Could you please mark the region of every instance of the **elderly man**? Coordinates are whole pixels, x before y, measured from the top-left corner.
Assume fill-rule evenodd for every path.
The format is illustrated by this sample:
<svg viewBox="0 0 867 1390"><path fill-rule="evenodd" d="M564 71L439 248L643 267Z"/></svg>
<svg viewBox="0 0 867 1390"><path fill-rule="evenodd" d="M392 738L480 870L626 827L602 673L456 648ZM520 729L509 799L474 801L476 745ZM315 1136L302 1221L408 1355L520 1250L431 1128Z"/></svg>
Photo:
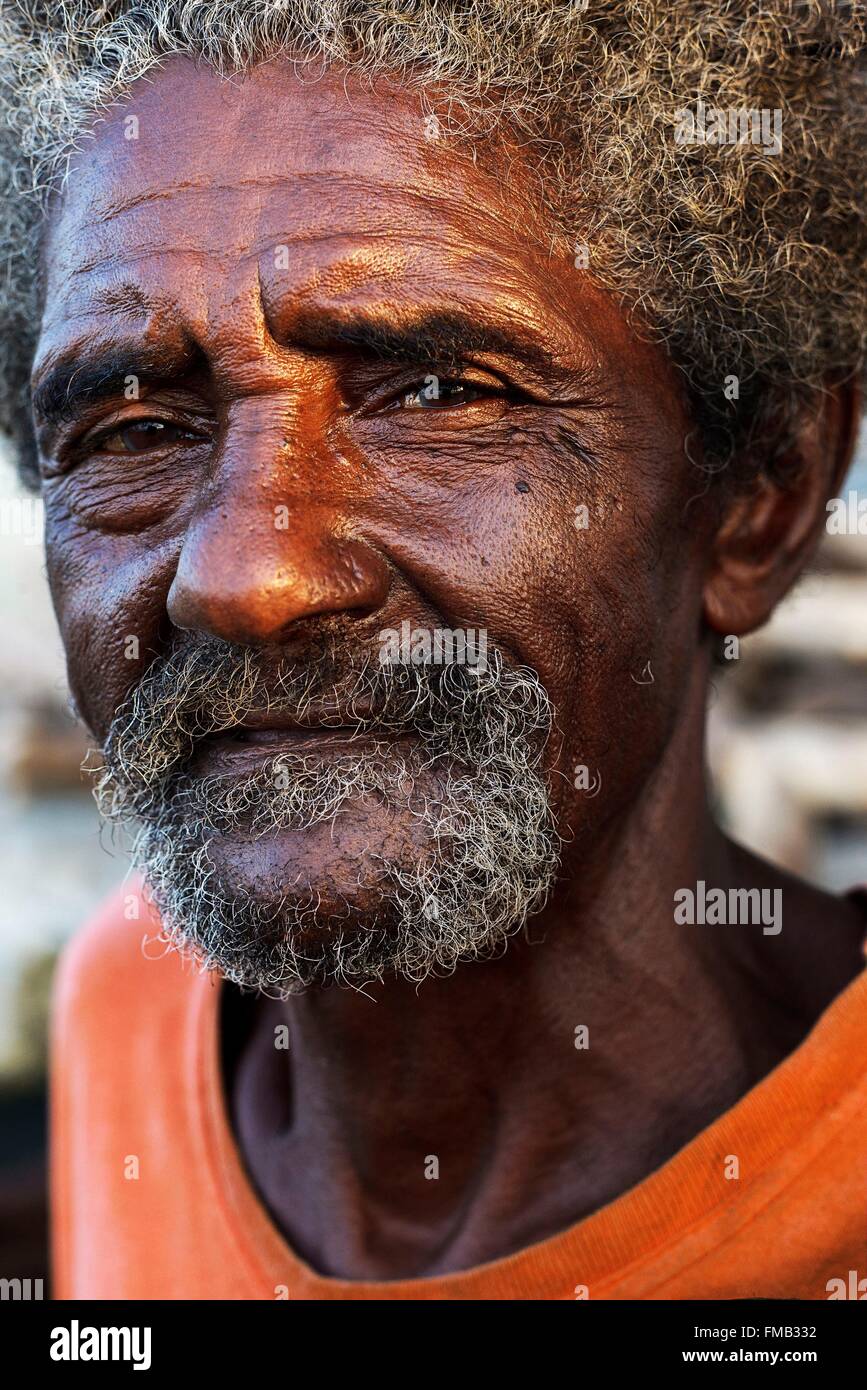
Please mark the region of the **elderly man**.
<svg viewBox="0 0 867 1390"><path fill-rule="evenodd" d="M798 883L727 839L711 817L702 758L704 712L715 658L765 621L809 561L851 456L865 343L863 26L854 8L804 0L729 6L491 0L482 3L75 1L6 6L7 303L4 417L46 507L49 574L76 706L103 750L97 795L107 816L136 824L136 878L72 944L61 972L55 1009L53 1183L58 1294L86 1298L398 1299L835 1297L864 1275L867 1043L864 905Z"/></svg>

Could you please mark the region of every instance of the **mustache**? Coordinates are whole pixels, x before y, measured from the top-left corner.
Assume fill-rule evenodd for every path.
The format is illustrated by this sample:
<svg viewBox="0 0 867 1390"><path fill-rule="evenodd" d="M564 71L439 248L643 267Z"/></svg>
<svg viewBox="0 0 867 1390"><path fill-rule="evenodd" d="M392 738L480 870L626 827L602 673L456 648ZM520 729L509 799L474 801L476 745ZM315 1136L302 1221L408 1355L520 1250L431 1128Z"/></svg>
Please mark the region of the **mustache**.
<svg viewBox="0 0 867 1390"><path fill-rule="evenodd" d="M537 674L490 647L483 666L383 664L372 654L330 641L290 655L249 649L186 633L165 656L154 660L117 712L105 741L97 798L107 819L139 822L132 860L143 872L167 941L240 985L286 997L309 986L333 983L355 986L390 972L415 981L503 951L508 938L544 903L557 875L559 839L541 761L553 720L551 702ZM357 871L358 897L322 880L275 865L253 892L240 891L219 855L222 836L251 837L335 822L346 806L363 827L365 805L376 804L403 818L405 844L370 844L348 871ZM295 726L333 724L384 734L326 760L298 749L263 759L242 776L196 775L191 762L202 741L267 714L281 713Z"/></svg>
<svg viewBox="0 0 867 1390"><path fill-rule="evenodd" d="M496 727L501 741L548 737L552 722L551 704L535 673L510 661L497 647L491 650L485 670L455 663L382 665L376 651L350 651L336 641L323 642L291 656L237 645L203 634L185 634L149 666L115 714L102 748L95 792L100 808L108 820L144 815L187 768L203 740L265 718L299 728L343 727L359 733L382 733L384 739L410 732L432 751L475 762L481 729Z"/></svg>

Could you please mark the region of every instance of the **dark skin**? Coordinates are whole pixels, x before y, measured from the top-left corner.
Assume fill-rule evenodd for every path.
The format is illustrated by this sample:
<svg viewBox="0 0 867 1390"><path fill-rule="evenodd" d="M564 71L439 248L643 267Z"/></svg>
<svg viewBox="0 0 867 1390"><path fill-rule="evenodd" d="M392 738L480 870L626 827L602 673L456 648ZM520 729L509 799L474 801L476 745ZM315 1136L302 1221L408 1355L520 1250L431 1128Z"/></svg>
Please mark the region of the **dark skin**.
<svg viewBox="0 0 867 1390"><path fill-rule="evenodd" d="M193 629L292 657L327 632L358 653L389 625L486 627L489 642L539 672L558 713L547 759L559 827L567 840L558 892L503 957L415 987L392 979L363 993L316 990L285 1005L258 1000L234 1072L235 1105L244 1156L290 1242L321 1272L351 1278L401 1278L465 1268L556 1233L641 1180L778 1064L860 969L863 925L853 906L788 878L724 839L708 812L702 748L713 633L742 635L761 625L808 561L852 449L854 401L841 389L820 400L796 444L801 480L783 492L764 482L740 497L704 488L682 447L691 425L677 374L662 350L636 338L614 301L542 235L529 175L504 178L425 137L419 99L332 78L303 85L278 63L230 85L180 59L171 61L96 129L52 218L46 245L47 301L32 379L47 512L50 579L78 706L97 738L172 628ZM333 833L298 832L239 849L234 867L251 892L274 860L353 897L365 844L374 836L406 849L413 827L371 810L362 830L343 817ZM714 886L783 888L784 929L675 927L673 892L702 878ZM427 409L417 395L432 370L449 382L444 403ZM572 786L577 762L603 775L594 799ZM290 1022L290 1053L274 1053L273 1026ZM125 635L139 636L140 661L124 659ZM139 140L124 140L124 116L139 116ZM424 1179L425 1156L440 1157L439 1181ZM573 1047L579 1024L590 1027L590 1050ZM128 374L139 377L139 399L124 396ZM288 507L289 526L274 528L277 506ZM590 525L575 529L575 508L584 504Z"/></svg>

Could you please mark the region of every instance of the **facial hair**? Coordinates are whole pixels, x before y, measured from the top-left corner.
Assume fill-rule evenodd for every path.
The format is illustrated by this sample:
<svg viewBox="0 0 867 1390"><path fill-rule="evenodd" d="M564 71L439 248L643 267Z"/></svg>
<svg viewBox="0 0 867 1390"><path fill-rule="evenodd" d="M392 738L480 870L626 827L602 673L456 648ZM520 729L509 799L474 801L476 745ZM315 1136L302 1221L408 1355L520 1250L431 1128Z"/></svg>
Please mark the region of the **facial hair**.
<svg viewBox="0 0 867 1390"><path fill-rule="evenodd" d="M269 660L262 653L209 637L185 634L174 649L151 665L115 716L105 740L96 797L105 817L138 826L132 861L142 872L168 942L238 985L281 998L328 983L357 987L391 973L413 981L497 954L547 898L558 869L560 847L541 759L551 724L550 702L538 675L491 652L483 668L460 665L382 665L374 658L350 660L326 646L305 661ZM422 854L369 851L366 868L376 883L363 910L314 884L289 883L279 875L255 893L239 891L213 852L221 836L255 837L338 822L367 797L412 820ZM205 738L233 729L256 713L285 711L297 722L322 704L341 710L334 722L365 735L363 746L324 759L313 751L286 751L241 776L197 775L191 765Z"/></svg>

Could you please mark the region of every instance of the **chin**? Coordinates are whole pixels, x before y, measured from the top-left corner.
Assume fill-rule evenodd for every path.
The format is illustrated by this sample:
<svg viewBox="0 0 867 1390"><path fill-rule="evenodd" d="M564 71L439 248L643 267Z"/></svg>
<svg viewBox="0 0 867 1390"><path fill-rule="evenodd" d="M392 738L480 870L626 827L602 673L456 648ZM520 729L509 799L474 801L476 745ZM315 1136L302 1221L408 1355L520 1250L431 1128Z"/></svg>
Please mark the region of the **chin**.
<svg viewBox="0 0 867 1390"><path fill-rule="evenodd" d="M424 873L431 863L434 850L419 821L408 809L396 809L366 797L362 802L348 803L333 819L298 829L279 828L253 836L237 830L209 837L208 854L216 878L226 896L262 906L297 900L321 902L324 921L337 911L345 922L348 914L358 914L370 923L388 902L389 884L395 870L410 875Z"/></svg>
<svg viewBox="0 0 867 1390"><path fill-rule="evenodd" d="M433 846L424 838L419 820L407 812L369 803L345 808L330 821L295 830L279 829L254 837L237 830L194 840L194 834L151 842L140 861L169 943L238 985L282 998L325 984L340 983L353 986L392 974L422 978L443 951L436 941L438 912L426 924L431 882L443 877Z"/></svg>

